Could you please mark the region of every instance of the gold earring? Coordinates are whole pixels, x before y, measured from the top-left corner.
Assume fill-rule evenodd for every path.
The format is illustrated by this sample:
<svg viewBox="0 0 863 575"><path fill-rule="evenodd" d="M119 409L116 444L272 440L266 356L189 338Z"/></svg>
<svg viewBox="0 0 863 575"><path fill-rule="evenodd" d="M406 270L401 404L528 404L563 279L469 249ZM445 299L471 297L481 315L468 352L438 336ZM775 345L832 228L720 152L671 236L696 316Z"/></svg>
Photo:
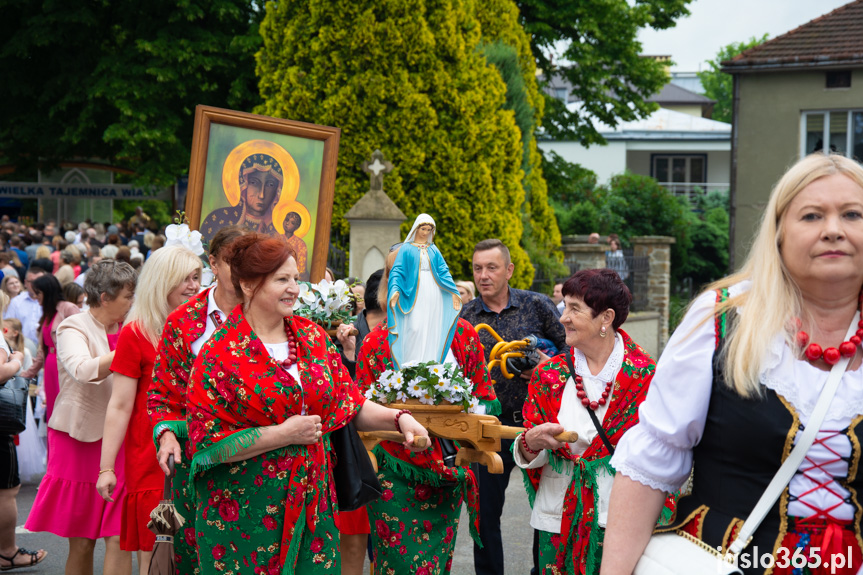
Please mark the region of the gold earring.
<svg viewBox="0 0 863 575"><path fill-rule="evenodd" d="M600 337L606 337L607 335L606 327L604 326L602 326L600 332Z"/></svg>

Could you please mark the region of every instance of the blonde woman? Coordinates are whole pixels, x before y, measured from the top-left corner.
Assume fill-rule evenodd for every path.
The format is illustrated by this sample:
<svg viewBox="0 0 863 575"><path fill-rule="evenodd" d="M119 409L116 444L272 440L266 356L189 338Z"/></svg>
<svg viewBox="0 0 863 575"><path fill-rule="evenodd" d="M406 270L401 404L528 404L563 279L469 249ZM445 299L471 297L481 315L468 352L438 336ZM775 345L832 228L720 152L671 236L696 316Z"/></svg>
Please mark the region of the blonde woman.
<svg viewBox="0 0 863 575"><path fill-rule="evenodd" d="M630 575L648 541L666 493L678 490L694 470L692 493L680 499L675 520L662 530L682 530L713 548L727 549L742 521L750 514L811 417L816 400L840 354L851 358L816 438L796 472L744 551L751 566L755 548L779 561L787 553L828 562L841 555L844 567L830 573L854 574L863 559L861 536L863 474L859 462L863 429L863 375L859 334L843 340L850 324L858 326L863 270L863 167L838 155L813 154L801 160L781 178L770 197L755 243L742 270L717 282L694 302L664 350L645 402L639 408L639 423L624 435L610 463L617 473L612 490L601 570L603 575ZM755 561L759 566L743 569L747 575L763 573L768 562ZM773 574L791 573L783 567Z"/></svg>
<svg viewBox="0 0 863 575"><path fill-rule="evenodd" d="M95 488L106 501L113 501L112 496L117 486L117 477L114 471L117 456L125 441L126 489L121 527L120 547L126 551L137 551L140 574L147 573L156 536L146 528L149 514L161 498L165 474L159 469L152 437L153 427L146 410L147 392L151 383L156 350L168 314L199 291L202 262L192 251L180 246L162 248L143 266L137 285L135 303L121 332L111 370L114 374L114 384L104 424L99 477Z"/></svg>

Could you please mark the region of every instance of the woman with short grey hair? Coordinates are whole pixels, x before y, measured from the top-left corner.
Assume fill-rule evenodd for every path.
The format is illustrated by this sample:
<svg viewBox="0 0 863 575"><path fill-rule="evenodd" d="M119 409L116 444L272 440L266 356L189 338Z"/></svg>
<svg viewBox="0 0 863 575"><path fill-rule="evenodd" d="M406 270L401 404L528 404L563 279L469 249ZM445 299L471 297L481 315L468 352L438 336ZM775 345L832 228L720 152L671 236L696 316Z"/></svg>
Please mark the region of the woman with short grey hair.
<svg viewBox="0 0 863 575"><path fill-rule="evenodd" d="M123 449L118 456L116 465L117 487L114 493L117 503L103 501L94 488L99 475L110 470L99 470L103 427L113 383L110 368L121 325L133 302L137 276L131 265L106 258L94 264L89 270L84 285L89 307L87 311L67 318L57 328L57 353L60 390L48 426L49 455L46 475L42 481L26 525L29 531L47 531L69 539L69 554L66 564L66 573L92 573L96 539L104 538L106 545L104 572L125 575L131 574L131 553L120 550L121 510L120 502L125 494Z"/></svg>

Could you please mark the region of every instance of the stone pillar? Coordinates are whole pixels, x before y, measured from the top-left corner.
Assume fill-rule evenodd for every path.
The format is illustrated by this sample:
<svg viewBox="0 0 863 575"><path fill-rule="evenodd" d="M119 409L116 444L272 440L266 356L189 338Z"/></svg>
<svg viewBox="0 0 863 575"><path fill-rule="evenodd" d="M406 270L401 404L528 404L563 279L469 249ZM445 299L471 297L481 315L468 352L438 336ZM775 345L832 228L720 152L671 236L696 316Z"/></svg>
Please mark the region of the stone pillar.
<svg viewBox="0 0 863 575"><path fill-rule="evenodd" d="M581 269L594 269L606 267L605 251L607 250L607 246L603 244L591 244L578 242L578 237L574 236L564 236L562 239L562 249L564 253L564 262L569 268L572 273Z"/></svg>
<svg viewBox="0 0 863 575"><path fill-rule="evenodd" d="M670 255L671 245L676 241L674 237L660 236L640 236L629 238L634 250L634 257L646 257L649 264L649 270L647 276L647 310L659 313L660 317L659 333L659 346L661 351L668 339L669 302L670 290Z"/></svg>
<svg viewBox="0 0 863 575"><path fill-rule="evenodd" d="M365 281L371 273L384 267L386 257L391 246L401 241L400 224L407 218L397 206L383 191L383 176L392 170L392 164L384 160L383 155L379 149L372 154L372 161L363 163L363 169L371 175L370 190L344 215L350 226L350 242L349 275Z"/></svg>

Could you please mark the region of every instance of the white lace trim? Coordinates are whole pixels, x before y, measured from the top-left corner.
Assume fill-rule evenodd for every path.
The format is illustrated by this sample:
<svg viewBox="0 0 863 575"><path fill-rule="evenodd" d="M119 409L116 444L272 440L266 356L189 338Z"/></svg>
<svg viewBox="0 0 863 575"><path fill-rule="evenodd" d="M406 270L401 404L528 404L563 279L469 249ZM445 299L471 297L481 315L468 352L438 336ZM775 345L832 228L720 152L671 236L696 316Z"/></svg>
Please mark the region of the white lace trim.
<svg viewBox="0 0 863 575"><path fill-rule="evenodd" d="M577 348L573 348L574 364L576 374L605 382L613 381L622 365L624 356L623 349L622 340L619 334L615 334L615 343L612 352L600 373L595 376L592 375L588 367L586 358L581 350Z"/></svg>
<svg viewBox="0 0 863 575"><path fill-rule="evenodd" d="M667 493L673 493L679 489L681 485L676 485L660 481L643 473L643 472L627 463L624 463L615 469L616 471L626 476L635 481L652 488Z"/></svg>

